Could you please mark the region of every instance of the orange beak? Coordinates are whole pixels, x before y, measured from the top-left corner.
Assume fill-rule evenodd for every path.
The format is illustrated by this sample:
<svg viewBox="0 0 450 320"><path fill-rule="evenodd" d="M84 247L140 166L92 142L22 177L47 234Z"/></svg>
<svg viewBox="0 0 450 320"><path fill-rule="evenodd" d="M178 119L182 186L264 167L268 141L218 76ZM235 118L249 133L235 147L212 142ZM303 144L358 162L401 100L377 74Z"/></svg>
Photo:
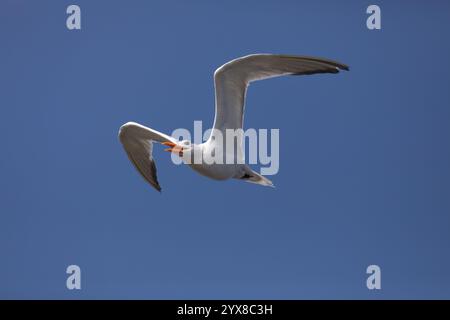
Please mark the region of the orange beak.
<svg viewBox="0 0 450 320"><path fill-rule="evenodd" d="M166 146L167 146L171 147L163 150L165 151L175 153L179 155L179 156L183 156L183 147L180 146L172 142L163 142L162 144Z"/></svg>

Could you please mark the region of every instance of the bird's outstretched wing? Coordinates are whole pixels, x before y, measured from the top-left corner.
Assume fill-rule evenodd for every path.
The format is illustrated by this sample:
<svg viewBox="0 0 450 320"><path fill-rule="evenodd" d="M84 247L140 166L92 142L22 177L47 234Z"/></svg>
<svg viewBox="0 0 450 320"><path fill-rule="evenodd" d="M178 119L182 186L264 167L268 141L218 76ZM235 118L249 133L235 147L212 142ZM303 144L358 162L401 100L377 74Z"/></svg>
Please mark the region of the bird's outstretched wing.
<svg viewBox="0 0 450 320"><path fill-rule="evenodd" d="M243 119L246 89L250 82L285 75L307 75L319 73L337 73L341 70L349 70L348 66L334 61L314 57L283 55L262 54L253 54L230 61L217 69L214 75L216 104L214 128L223 131L226 129L238 129L243 127Z"/></svg>
<svg viewBox="0 0 450 320"><path fill-rule="evenodd" d="M152 149L154 141L162 143L165 142L176 142L176 139L152 129L133 122L129 122L120 127L119 133L119 138L130 160L146 181L150 183L153 187L159 191L162 191L157 179L157 172L155 162L152 155Z"/></svg>

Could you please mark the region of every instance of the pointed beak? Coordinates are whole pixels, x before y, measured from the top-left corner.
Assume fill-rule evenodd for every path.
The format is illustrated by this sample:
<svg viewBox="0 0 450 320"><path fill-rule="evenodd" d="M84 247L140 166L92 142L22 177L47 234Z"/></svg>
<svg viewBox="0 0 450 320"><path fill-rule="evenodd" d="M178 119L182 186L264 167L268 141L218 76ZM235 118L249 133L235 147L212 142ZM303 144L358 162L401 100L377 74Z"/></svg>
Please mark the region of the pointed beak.
<svg viewBox="0 0 450 320"><path fill-rule="evenodd" d="M172 148L176 146L176 144L172 142L162 142L163 145L168 146Z"/></svg>
<svg viewBox="0 0 450 320"><path fill-rule="evenodd" d="M183 156L183 147L180 146L172 142L163 142L162 144L166 146L167 146L171 147L163 150L165 151L175 153L179 155L179 156Z"/></svg>

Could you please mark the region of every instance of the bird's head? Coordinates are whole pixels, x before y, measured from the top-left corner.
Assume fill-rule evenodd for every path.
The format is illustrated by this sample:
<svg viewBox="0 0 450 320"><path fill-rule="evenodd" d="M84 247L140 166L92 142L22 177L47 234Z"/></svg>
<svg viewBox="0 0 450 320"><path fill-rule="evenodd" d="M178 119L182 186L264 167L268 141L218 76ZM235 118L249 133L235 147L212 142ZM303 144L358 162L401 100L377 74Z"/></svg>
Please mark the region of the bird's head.
<svg viewBox="0 0 450 320"><path fill-rule="evenodd" d="M184 159L187 158L191 158L191 153L192 155L195 145L196 144L192 144L189 140L183 140L176 143L172 142L163 142L162 144L169 147L163 151L171 152L176 154L182 158Z"/></svg>

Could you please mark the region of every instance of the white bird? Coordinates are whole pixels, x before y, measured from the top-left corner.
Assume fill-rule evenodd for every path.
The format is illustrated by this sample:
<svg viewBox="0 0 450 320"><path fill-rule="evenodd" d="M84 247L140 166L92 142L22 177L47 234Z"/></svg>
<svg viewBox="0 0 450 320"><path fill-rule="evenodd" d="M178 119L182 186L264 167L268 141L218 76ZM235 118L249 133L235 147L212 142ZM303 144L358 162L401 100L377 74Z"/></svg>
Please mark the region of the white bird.
<svg viewBox="0 0 450 320"><path fill-rule="evenodd" d="M240 150L234 156L234 164L228 164L214 163L210 164L203 161L195 164L192 160L193 154L197 152L202 155L210 155L213 150L222 150L226 143L226 129L243 129L243 122L246 90L250 82L285 75L309 75L319 73L337 73L341 70L349 70L348 66L334 61L314 57L265 54L252 54L231 61L218 68L214 73L215 91L215 116L213 129L209 138L206 142L199 144L194 144L187 140L180 141L170 136L134 122L129 122L121 126L119 133L119 138L130 160L146 181L159 191L162 191L157 178L157 172L152 153L153 143L158 142L171 148L164 150L178 154L192 169L205 176L216 180L239 179L266 186L273 186L271 181L255 172L243 162L242 137L237 145ZM215 137L218 132L223 134L223 144L217 145Z"/></svg>

